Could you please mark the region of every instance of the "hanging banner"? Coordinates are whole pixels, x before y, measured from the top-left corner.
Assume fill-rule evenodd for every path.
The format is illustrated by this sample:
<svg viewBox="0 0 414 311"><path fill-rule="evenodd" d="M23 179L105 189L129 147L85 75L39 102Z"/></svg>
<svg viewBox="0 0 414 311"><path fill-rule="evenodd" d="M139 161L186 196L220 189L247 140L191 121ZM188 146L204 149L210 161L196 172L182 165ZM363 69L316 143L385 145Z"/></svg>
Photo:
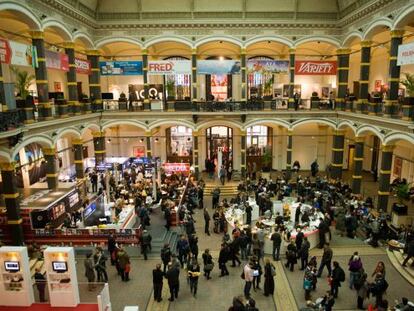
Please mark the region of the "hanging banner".
<svg viewBox="0 0 414 311"><path fill-rule="evenodd" d="M101 74L101 75L105 76L114 75L141 75L143 74L142 69L143 65L142 61L112 61L108 62L101 62L99 63Z"/></svg>
<svg viewBox="0 0 414 311"><path fill-rule="evenodd" d="M75 58L75 62L76 72L79 74L85 74L89 75L91 71L91 66L90 61L85 59Z"/></svg>
<svg viewBox="0 0 414 311"><path fill-rule="evenodd" d="M288 73L289 69L289 61L285 60L248 60L247 65L247 69L248 73L258 73L262 74L275 73L275 74L280 73Z"/></svg>
<svg viewBox="0 0 414 311"><path fill-rule="evenodd" d="M165 60L161 61L148 61L148 75L170 75L187 74L191 74L191 60Z"/></svg>
<svg viewBox="0 0 414 311"><path fill-rule="evenodd" d="M4 39L5 38L0 38L0 59L1 63L4 63L9 64L11 60L11 49L8 40Z"/></svg>
<svg viewBox="0 0 414 311"><path fill-rule="evenodd" d="M11 51L11 65L32 66L34 63L33 59L34 61L35 50L33 46L25 44L12 41L9 41L9 43Z"/></svg>
<svg viewBox="0 0 414 311"><path fill-rule="evenodd" d="M47 50L45 52L46 63L46 67L49 69L55 69L59 70L68 71L69 69L69 60L68 55L60 53Z"/></svg>
<svg viewBox="0 0 414 311"><path fill-rule="evenodd" d="M235 74L240 74L241 66L241 62L238 60L197 60L197 74L214 74L218 75Z"/></svg>
<svg viewBox="0 0 414 311"><path fill-rule="evenodd" d="M142 84L129 84L128 87L129 97L130 95L132 100L144 100L145 96L144 95L144 85ZM148 95L149 93L149 98L155 100L162 100L163 96L163 84L149 84Z"/></svg>
<svg viewBox="0 0 414 311"><path fill-rule="evenodd" d="M295 75L336 75L337 71L337 62L335 61L296 61L295 64Z"/></svg>
<svg viewBox="0 0 414 311"><path fill-rule="evenodd" d="M412 43L405 44L403 45L399 45L398 50L397 65L400 66L410 64L414 64L414 42Z"/></svg>

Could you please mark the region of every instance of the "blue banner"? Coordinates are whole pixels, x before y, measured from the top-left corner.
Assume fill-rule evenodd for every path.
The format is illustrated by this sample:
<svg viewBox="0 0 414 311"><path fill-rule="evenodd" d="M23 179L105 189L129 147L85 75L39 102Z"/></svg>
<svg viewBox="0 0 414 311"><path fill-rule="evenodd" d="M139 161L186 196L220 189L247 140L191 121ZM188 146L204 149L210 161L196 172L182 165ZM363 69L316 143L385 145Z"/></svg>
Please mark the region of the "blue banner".
<svg viewBox="0 0 414 311"><path fill-rule="evenodd" d="M219 75L236 74L240 74L241 66L241 62L238 60L197 60L197 74L204 74Z"/></svg>
<svg viewBox="0 0 414 311"><path fill-rule="evenodd" d="M101 62L99 63L100 69L100 73L102 76L119 75L142 75L143 73L143 65L142 61L109 61L107 62Z"/></svg>

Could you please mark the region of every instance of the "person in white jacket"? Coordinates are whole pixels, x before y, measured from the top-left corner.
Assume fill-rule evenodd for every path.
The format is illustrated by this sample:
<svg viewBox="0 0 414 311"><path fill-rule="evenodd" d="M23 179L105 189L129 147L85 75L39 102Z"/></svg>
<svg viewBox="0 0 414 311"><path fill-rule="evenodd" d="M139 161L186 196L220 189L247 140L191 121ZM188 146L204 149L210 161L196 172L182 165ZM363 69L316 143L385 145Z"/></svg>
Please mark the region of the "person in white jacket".
<svg viewBox="0 0 414 311"><path fill-rule="evenodd" d="M250 262L249 263L245 265L243 270L244 274L245 285L244 288L244 294L247 299L250 298L250 292L253 280L254 275L254 271L252 268L254 263Z"/></svg>

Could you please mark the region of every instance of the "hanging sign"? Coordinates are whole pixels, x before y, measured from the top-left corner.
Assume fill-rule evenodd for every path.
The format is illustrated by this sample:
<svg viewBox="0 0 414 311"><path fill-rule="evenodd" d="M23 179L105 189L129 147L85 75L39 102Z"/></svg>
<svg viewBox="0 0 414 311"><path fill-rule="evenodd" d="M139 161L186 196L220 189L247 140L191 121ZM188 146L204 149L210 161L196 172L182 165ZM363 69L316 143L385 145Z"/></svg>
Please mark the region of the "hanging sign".
<svg viewBox="0 0 414 311"><path fill-rule="evenodd" d="M143 65L142 61L110 61L108 62L101 62L99 63L101 75L105 76L116 75L142 75L143 73L142 69Z"/></svg>
<svg viewBox="0 0 414 311"><path fill-rule="evenodd" d="M197 63L197 74L214 74L219 75L236 74L240 74L241 66L241 62L238 60L198 60Z"/></svg>
<svg viewBox="0 0 414 311"><path fill-rule="evenodd" d="M187 74L191 74L191 60L165 60L161 61L148 61L148 75L170 75Z"/></svg>
<svg viewBox="0 0 414 311"><path fill-rule="evenodd" d="M336 75L337 69L337 62L335 61L296 61L295 64L295 75Z"/></svg>
<svg viewBox="0 0 414 311"><path fill-rule="evenodd" d="M0 38L0 59L1 63L4 63L9 64L11 60L11 49L8 40L4 39L5 38Z"/></svg>
<svg viewBox="0 0 414 311"><path fill-rule="evenodd" d="M76 72L79 74L87 74L89 75L91 70L91 66L90 61L85 59L75 58L75 62Z"/></svg>
<svg viewBox="0 0 414 311"><path fill-rule="evenodd" d="M10 62L12 65L31 66L35 63L34 58L35 60L35 49L30 45L25 44L12 41L9 41L9 43L11 51L11 60Z"/></svg>
<svg viewBox="0 0 414 311"><path fill-rule="evenodd" d="M414 41L413 43L403 44L404 45L399 45L398 50L397 65L400 66L410 64L414 64Z"/></svg>
<svg viewBox="0 0 414 311"><path fill-rule="evenodd" d="M46 50L45 53L46 63L46 67L49 69L55 69L59 70L68 71L69 69L69 60L68 55Z"/></svg>
<svg viewBox="0 0 414 311"><path fill-rule="evenodd" d="M281 60L248 60L247 65L248 74L249 73L258 73L262 74L275 73L275 74L280 73L288 73L289 69L289 61Z"/></svg>

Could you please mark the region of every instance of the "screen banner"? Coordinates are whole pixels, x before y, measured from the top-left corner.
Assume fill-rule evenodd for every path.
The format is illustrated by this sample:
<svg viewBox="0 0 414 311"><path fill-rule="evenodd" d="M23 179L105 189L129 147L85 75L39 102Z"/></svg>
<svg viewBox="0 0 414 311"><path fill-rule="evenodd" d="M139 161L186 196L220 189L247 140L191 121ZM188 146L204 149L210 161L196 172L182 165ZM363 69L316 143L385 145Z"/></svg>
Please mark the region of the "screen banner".
<svg viewBox="0 0 414 311"><path fill-rule="evenodd" d="M241 68L241 62L238 60L197 60L197 74L223 75L230 74L240 74Z"/></svg>
<svg viewBox="0 0 414 311"><path fill-rule="evenodd" d="M59 70L68 71L69 69L69 60L68 55L47 50L45 51L46 61L46 67L49 69L55 69Z"/></svg>
<svg viewBox="0 0 414 311"><path fill-rule="evenodd" d="M296 61L295 64L295 75L336 75L337 71L337 62L335 61Z"/></svg>
<svg viewBox="0 0 414 311"><path fill-rule="evenodd" d="M118 75L142 75L143 73L142 69L143 65L142 61L110 61L106 62L99 62L101 75L105 76Z"/></svg>
<svg viewBox="0 0 414 311"><path fill-rule="evenodd" d="M289 71L289 61L285 60L248 60L247 65L247 66L248 73L258 73L262 74L273 73L277 74L278 73L288 73Z"/></svg>
<svg viewBox="0 0 414 311"><path fill-rule="evenodd" d="M187 74L191 74L191 60L164 60L160 61L148 61L148 75L168 75Z"/></svg>
<svg viewBox="0 0 414 311"><path fill-rule="evenodd" d="M413 43L403 44L404 45L399 45L398 50L397 65L400 66L410 64L414 64L414 41Z"/></svg>
<svg viewBox="0 0 414 311"><path fill-rule="evenodd" d="M91 66L90 61L85 59L75 58L75 60L76 72L79 74L85 74L89 75L91 71Z"/></svg>

